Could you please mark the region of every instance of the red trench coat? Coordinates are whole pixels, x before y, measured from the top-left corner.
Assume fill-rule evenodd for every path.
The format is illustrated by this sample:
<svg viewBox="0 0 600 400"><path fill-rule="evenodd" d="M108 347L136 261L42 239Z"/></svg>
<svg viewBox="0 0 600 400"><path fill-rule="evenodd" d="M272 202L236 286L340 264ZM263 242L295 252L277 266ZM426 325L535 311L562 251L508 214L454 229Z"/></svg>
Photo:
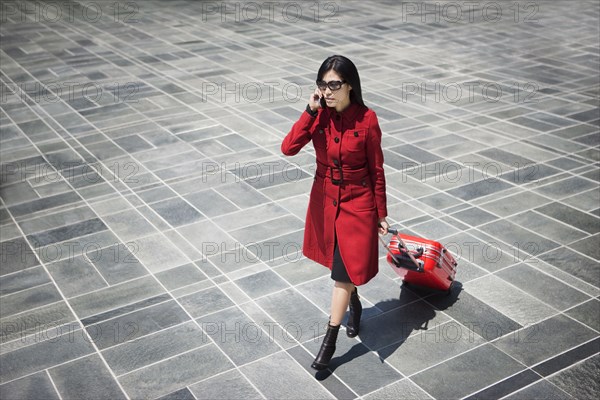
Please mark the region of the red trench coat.
<svg viewBox="0 0 600 400"><path fill-rule="evenodd" d="M383 167L383 153L381 147L381 132L375 112L364 106L352 103L340 114L332 108L320 108L316 117L304 112L283 141L281 147L282 153L289 156L297 154L311 139L315 150L317 166L306 217L303 248L303 255L331 269L336 235L340 252L350 278L355 285L365 284L378 273L378 236L377 226L378 218L387 217L385 179Z"/></svg>

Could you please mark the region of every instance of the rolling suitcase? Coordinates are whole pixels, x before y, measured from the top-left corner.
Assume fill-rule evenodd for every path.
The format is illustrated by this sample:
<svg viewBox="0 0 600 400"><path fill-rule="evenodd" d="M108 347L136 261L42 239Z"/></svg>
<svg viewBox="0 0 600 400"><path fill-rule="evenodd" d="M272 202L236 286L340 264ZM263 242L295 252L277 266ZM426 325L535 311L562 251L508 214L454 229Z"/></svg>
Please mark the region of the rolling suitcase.
<svg viewBox="0 0 600 400"><path fill-rule="evenodd" d="M402 279L404 283L436 290L450 292L456 273L457 263L451 253L438 242L418 237L398 233L395 229L387 229L393 235L389 244L385 246L388 250L387 261L394 270Z"/></svg>

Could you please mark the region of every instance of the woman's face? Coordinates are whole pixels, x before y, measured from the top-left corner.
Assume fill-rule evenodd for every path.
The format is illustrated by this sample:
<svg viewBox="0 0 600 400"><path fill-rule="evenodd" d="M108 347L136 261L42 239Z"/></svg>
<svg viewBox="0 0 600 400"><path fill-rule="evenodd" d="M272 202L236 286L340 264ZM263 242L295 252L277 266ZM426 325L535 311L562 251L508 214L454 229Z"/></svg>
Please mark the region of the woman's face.
<svg viewBox="0 0 600 400"><path fill-rule="evenodd" d="M350 104L350 92L351 88L348 83L344 83L338 90L331 90L328 85L324 90L319 88L325 100L328 107L334 107L337 111L341 111L345 108ZM329 70L323 75L322 80L326 83L334 81L344 81L334 70Z"/></svg>

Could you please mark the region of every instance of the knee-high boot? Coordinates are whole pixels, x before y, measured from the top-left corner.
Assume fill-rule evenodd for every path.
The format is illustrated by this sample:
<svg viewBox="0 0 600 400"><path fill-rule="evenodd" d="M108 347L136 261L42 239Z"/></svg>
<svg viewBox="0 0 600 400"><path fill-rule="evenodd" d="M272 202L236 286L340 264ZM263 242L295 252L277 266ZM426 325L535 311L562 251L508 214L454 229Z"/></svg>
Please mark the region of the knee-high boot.
<svg viewBox="0 0 600 400"><path fill-rule="evenodd" d="M328 323L328 328L324 338L323 342L314 362L312 363L311 367L317 370L321 370L326 369L336 349L336 343L339 330L340 326L333 326Z"/></svg>
<svg viewBox="0 0 600 400"><path fill-rule="evenodd" d="M349 308L349 313L346 332L348 337L355 337L358 335L360 326L360 321L362 313L362 307L356 286L355 289L352 293L350 297Z"/></svg>

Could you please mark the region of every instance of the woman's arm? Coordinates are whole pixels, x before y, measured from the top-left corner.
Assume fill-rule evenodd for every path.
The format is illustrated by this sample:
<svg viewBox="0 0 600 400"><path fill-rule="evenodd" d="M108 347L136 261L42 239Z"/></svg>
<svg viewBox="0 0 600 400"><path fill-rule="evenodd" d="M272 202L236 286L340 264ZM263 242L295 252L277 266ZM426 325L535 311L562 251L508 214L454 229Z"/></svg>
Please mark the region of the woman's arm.
<svg viewBox="0 0 600 400"><path fill-rule="evenodd" d="M379 223L387 217L386 183L383 166L384 159L381 144L382 133L375 112L371 110L370 114L366 148L367 156L367 161L371 180L373 188Z"/></svg>
<svg viewBox="0 0 600 400"><path fill-rule="evenodd" d="M281 145L281 150L284 155L290 156L295 155L311 140L312 136L313 125L318 117L313 116L306 111L304 111L297 122L292 127L290 131L284 139Z"/></svg>

